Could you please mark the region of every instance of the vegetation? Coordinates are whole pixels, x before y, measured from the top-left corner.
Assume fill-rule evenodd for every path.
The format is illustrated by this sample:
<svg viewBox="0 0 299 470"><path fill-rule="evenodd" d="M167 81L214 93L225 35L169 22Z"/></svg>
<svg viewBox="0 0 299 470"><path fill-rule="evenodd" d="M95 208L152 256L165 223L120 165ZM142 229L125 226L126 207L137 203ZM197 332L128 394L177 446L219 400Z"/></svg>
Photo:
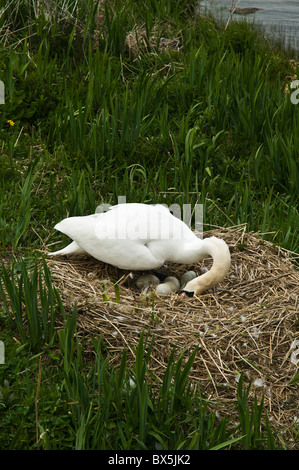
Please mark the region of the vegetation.
<svg viewBox="0 0 299 470"><path fill-rule="evenodd" d="M216 410L187 379L192 356L183 364L183 352L174 363L172 355L162 384L157 384L147 365L151 347L142 334L133 367L128 367L125 350L120 369L111 367L103 338L94 339L94 358L84 358L84 345L76 336L76 311L66 313L59 294L51 285L51 277L39 251L61 239L51 228L63 217L93 213L100 202L116 204L119 196L125 196L127 202L204 204L204 223L223 226L247 222L249 230L263 231L265 238L294 252L299 250L298 182L299 176L299 113L290 99L290 78L296 71L286 55L245 23L231 23L227 28L197 14L196 2L171 0L156 2L74 0L51 2L0 0L0 78L5 86L5 104L0 104L0 244L4 263L1 269L0 306L0 337L5 343L6 362L0 368L1 448L88 449L196 449L228 447L250 449L284 447L271 430L261 402L250 406L247 399L248 388L240 381L237 404L240 420L237 425L216 418ZM65 328L57 332L55 322L57 316L63 317Z"/></svg>

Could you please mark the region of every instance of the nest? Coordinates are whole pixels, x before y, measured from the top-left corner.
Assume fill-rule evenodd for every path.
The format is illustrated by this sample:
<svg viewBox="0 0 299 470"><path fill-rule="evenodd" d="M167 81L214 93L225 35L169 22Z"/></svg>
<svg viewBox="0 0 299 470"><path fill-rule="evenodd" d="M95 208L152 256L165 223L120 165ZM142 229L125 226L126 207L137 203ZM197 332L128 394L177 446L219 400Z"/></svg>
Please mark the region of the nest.
<svg viewBox="0 0 299 470"><path fill-rule="evenodd" d="M291 259L291 253L263 240L260 235L246 232L246 225L241 225L225 229L217 229L206 232L205 236L217 236L223 238L230 247L232 259L231 268L226 278L221 284L197 298L182 298L175 294L165 297L142 295L135 285L139 273L129 273L89 258L59 258L48 261L53 283L59 290L65 306L73 306L77 301L78 311L78 335L85 338L85 348L89 348L88 338L102 334L110 354L111 362L117 366L120 362L124 347L128 352L129 359L134 360L134 351L143 330L155 339L149 366L158 379L162 380L171 351L175 347L178 353L184 349L186 360L194 348L198 348L189 379L198 383L203 393L214 398L220 416L236 414L236 393L239 374L252 381L251 396L265 397L265 407L274 428L284 433L284 440L289 448L297 446L292 439L292 431L299 419L298 402L298 384L288 385L298 371L299 357L298 303L299 295L299 273ZM200 267L196 265L170 265L163 268L167 274L178 277L191 268L200 274ZM206 268L210 268L212 260L208 259L202 263Z"/></svg>
<svg viewBox="0 0 299 470"><path fill-rule="evenodd" d="M161 51L176 50L180 49L180 37L171 38L163 37L159 37L158 30L157 26L154 27L150 37L148 37L145 26L136 26L126 35L125 42L125 48L128 53L134 57L137 57L141 53L151 52L156 50Z"/></svg>

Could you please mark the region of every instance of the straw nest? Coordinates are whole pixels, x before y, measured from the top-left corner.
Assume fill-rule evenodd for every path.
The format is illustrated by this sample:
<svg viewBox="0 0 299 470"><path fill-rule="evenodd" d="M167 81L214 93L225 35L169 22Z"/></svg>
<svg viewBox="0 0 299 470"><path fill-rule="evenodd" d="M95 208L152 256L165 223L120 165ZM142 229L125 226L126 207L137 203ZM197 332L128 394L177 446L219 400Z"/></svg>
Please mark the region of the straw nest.
<svg viewBox="0 0 299 470"><path fill-rule="evenodd" d="M154 336L154 344L149 368L162 380L171 350L176 347L177 351L186 350L185 356L187 361L189 353L198 347L190 378L198 383L202 391L217 404L220 416L231 415L235 412L237 382L239 374L243 372L248 380L252 380L251 396L264 394L268 415L275 428L284 433L284 439L290 449L296 446L289 433L299 422L298 399L298 384L288 385L298 371L299 357L298 301L299 297L299 273L291 259L291 253L263 240L258 234L247 233L245 224L225 229L210 230L205 236L215 235L224 239L230 247L232 259L230 272L223 283L200 297L182 298L175 294L165 297L142 295L134 285L139 273L129 273L89 258L58 258L48 261L53 283L59 290L65 305L71 307L77 301L78 309L78 337L85 337L85 348L90 348L88 338L102 334L108 347L112 364L118 365L125 347L130 360L134 360L134 351L143 330ZM168 265L164 270L170 275L180 276L188 270L193 269L200 275L199 265ZM211 259L202 262L208 269L211 265Z"/></svg>
<svg viewBox="0 0 299 470"><path fill-rule="evenodd" d="M136 57L140 54L154 51L158 48L158 51L179 50L180 48L180 37L160 37L158 25L155 25L152 31L150 36L148 36L145 26L136 26L126 35L125 42L125 49L128 53L134 57Z"/></svg>

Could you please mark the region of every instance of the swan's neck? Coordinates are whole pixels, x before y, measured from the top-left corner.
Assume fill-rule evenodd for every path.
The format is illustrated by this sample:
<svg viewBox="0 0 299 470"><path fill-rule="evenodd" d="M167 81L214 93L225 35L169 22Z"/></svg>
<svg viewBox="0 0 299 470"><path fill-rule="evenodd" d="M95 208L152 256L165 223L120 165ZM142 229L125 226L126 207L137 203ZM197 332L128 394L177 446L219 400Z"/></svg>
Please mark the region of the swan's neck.
<svg viewBox="0 0 299 470"><path fill-rule="evenodd" d="M198 260L203 259L209 256L213 257L213 264L210 270L204 274L192 280L185 286L184 291L189 292L191 295L196 294L200 294L216 285L222 281L226 275L230 266L230 253L227 244L221 239L214 237L201 240L201 245L198 250Z"/></svg>

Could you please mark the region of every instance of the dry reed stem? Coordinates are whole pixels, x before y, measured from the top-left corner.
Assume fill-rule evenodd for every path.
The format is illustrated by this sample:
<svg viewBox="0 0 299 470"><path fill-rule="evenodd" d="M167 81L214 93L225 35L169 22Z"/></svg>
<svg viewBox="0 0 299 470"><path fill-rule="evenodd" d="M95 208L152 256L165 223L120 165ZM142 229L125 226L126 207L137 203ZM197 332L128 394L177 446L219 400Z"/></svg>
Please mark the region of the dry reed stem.
<svg viewBox="0 0 299 470"><path fill-rule="evenodd" d="M53 283L59 290L65 306L71 308L76 300L78 307L78 337L85 337L85 348L90 349L88 338L102 334L107 343L112 363L117 366L120 362L124 347L128 349L129 361L134 359L134 349L137 345L142 330L149 331L149 336L155 338L150 367L159 379L163 377L171 350L175 346L178 352L186 349L186 358L198 346L198 351L190 375L207 395L211 395L219 404L218 408L221 415L231 415L235 406L238 373L242 372L253 381L252 394L265 394L265 407L276 428L287 432L299 417L298 404L298 384L291 387L287 385L298 371L296 365L290 361L290 346L295 339L299 339L298 324L299 272L292 261L290 252L263 240L260 235L246 232L246 225L210 230L205 236L215 235L224 239L230 247L232 259L230 272L223 283L200 297L183 299L175 294L165 297L142 296L135 286L135 281L140 273L128 273L90 258L60 258L47 260L52 274ZM199 265L170 265L162 268L170 275L181 276L186 270L193 269L200 274ZM114 283L118 280L120 299L117 298ZM203 264L209 268L212 261L208 259ZM106 300L102 299L104 283ZM290 437L289 448L295 446Z"/></svg>
<svg viewBox="0 0 299 470"><path fill-rule="evenodd" d="M168 50L179 50L180 46L180 37L173 38L159 37L159 29L158 25L155 25L151 33L150 37L148 37L145 26L144 25L140 26L136 25L126 36L125 41L125 48L128 53L134 57L137 57L140 53L152 52L158 49L159 51Z"/></svg>

